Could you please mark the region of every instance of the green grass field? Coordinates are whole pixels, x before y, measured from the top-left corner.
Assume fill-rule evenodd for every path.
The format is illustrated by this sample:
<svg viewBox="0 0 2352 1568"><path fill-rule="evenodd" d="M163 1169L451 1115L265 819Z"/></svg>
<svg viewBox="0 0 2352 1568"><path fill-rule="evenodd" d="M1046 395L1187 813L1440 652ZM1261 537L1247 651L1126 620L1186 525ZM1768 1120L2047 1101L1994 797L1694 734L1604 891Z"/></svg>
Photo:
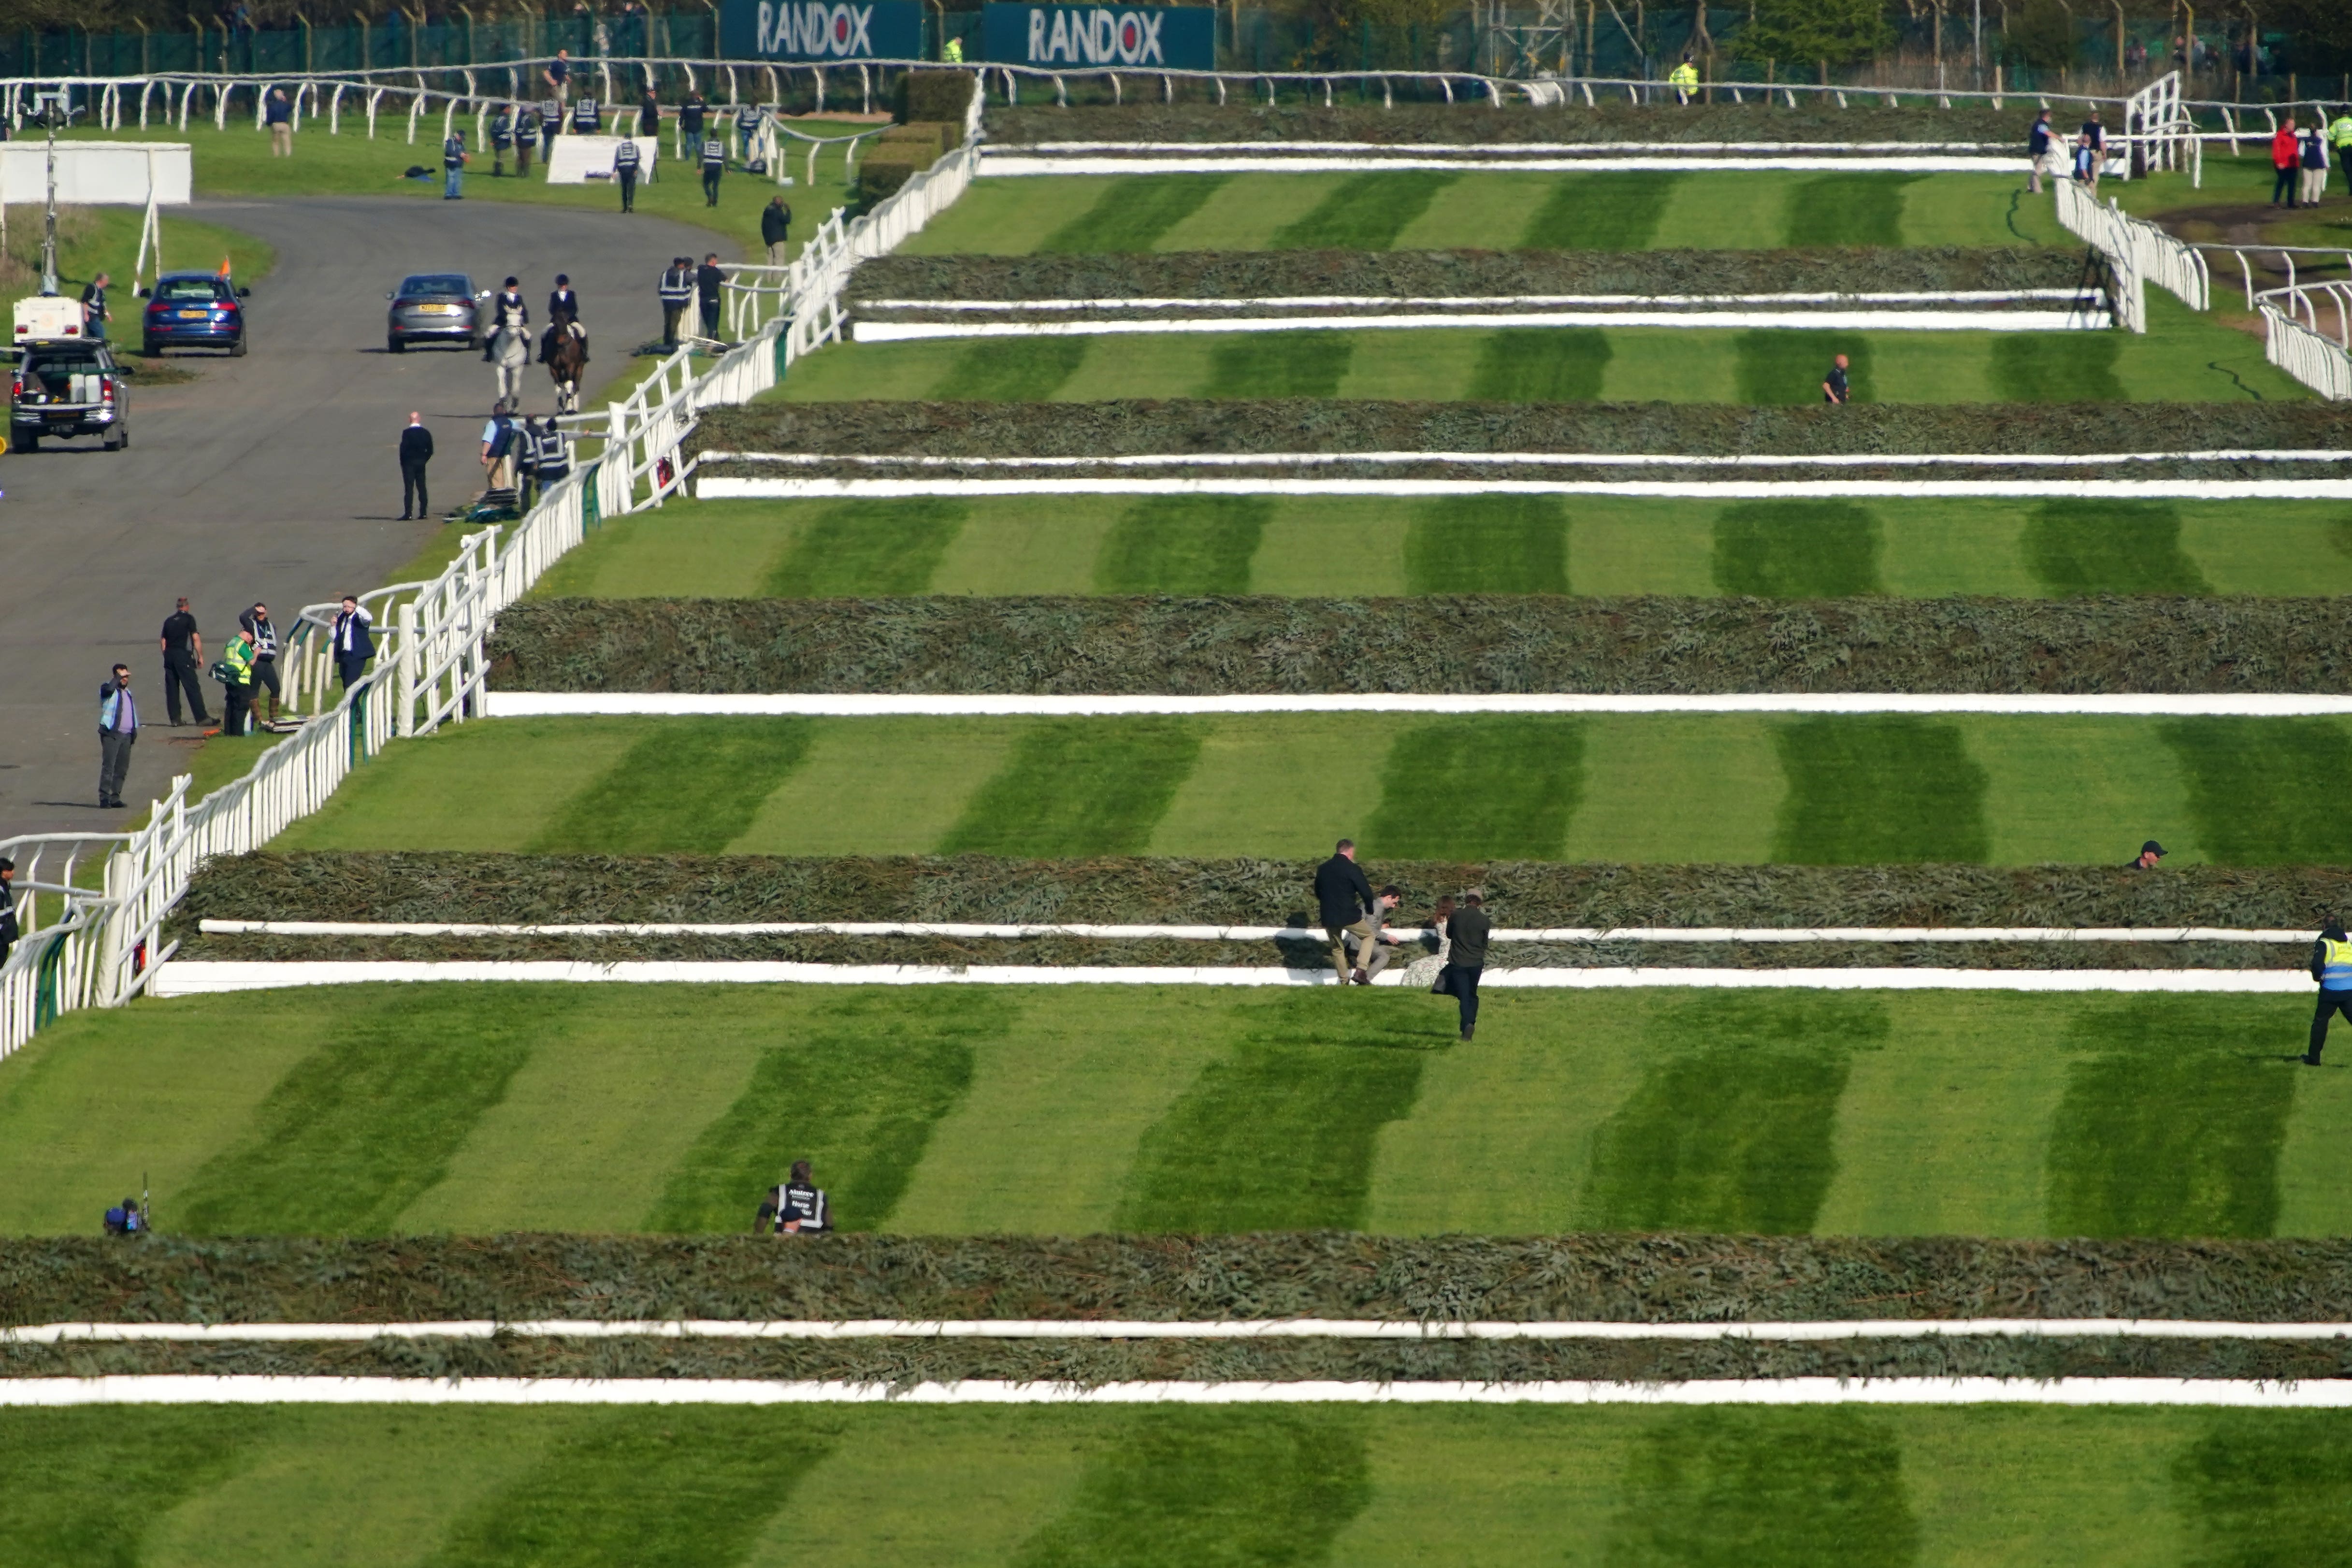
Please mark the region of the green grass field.
<svg viewBox="0 0 2352 1568"><path fill-rule="evenodd" d="M1415 991L1169 988L787 988L501 984L381 986L194 998L68 1016L0 1074L0 1232L79 1233L145 1176L163 1227L182 1235L738 1231L793 1158L812 1157L845 1228L920 1234L1214 1233L1310 1228L1510 1235L1589 1230L1990 1236L2315 1236L2352 1234L2352 1071L2302 1067L2306 998L1764 991L1494 991L1474 1045L1457 1043L1453 1004Z"/></svg>
<svg viewBox="0 0 2352 1568"><path fill-rule="evenodd" d="M534 591L539 597L846 597L919 594L1248 593L1342 597L1441 593L1714 594L1822 597L1853 594L2033 596L2152 592L2296 595L2352 592L2352 503L2049 502L1999 500L1712 502L1595 497L1468 497L1440 499L1083 496L925 500L682 502L612 520L554 566Z"/></svg>
<svg viewBox="0 0 2352 1568"><path fill-rule="evenodd" d="M367 194L439 199L441 131L438 110L420 120L415 144L406 141L405 104L399 114L380 114L374 141L366 136L363 99L357 115L347 93L341 134L327 135L324 120L306 117L290 159L272 158L268 133L233 114L225 132L193 115L185 132L151 118L150 128L73 133L90 140L182 141L193 147L194 183L198 198ZM748 257L764 257L759 236L759 210L780 193L793 208L796 248L831 209L847 201L843 152L830 149L819 156L816 185L806 183L805 150L792 157L793 186L778 188L770 178L731 169L723 178L719 208L706 206L698 174L669 161L670 134L666 128L656 179L639 186L636 211L714 230L737 241ZM475 140L471 116L459 117L474 157L464 184L466 198L589 207L617 212L618 197L608 182L551 187L544 183L536 161L530 179L491 178L489 152ZM794 121L811 135L834 136L868 128L841 121ZM414 164L434 171L430 181L404 180L402 172Z"/></svg>
<svg viewBox="0 0 2352 1568"><path fill-rule="evenodd" d="M1752 171L1549 173L1402 172L987 178L903 248L922 255L1287 249L1758 249L1846 246L1998 246L2072 242L2053 217L2049 198L2025 195L2022 177Z"/></svg>
<svg viewBox="0 0 2352 1568"><path fill-rule="evenodd" d="M2031 1562L2095 1568L2340 1562L2352 1500L2351 1423L2339 1414L2059 1410L1414 1409L1306 1406L1273 1410L679 1409L662 1411L294 1409L95 1410L0 1413L0 1465L20 1482L0 1494L0 1556L25 1568L239 1563L253 1567L429 1568L626 1562L643 1568L884 1567L1201 1568L1201 1564L1313 1565L1605 1563L1614 1568L1944 1568Z"/></svg>
<svg viewBox="0 0 2352 1568"><path fill-rule="evenodd" d="M969 851L1049 857L1097 854L1322 856L1342 833L1362 841L1368 856L1669 862L2124 862L2147 836L2161 838L2179 863L2352 863L2352 829L2341 809L2341 781L2352 768L2352 726L2328 719L2173 721L2069 716L1487 716L1255 715L1158 718L543 718L467 724L391 750L353 777L323 810L278 836L278 849L872 854Z"/></svg>
<svg viewBox="0 0 2352 1568"><path fill-rule="evenodd" d="M2168 298L2151 298L2148 334L1735 330L1657 328L1318 330L921 340L831 345L797 362L768 400L919 399L1086 402L1136 398L1279 396L1519 402L1584 401L1795 404L1815 402L1832 356L1843 351L1857 364L1853 393L1861 402L1948 403L2132 401L2193 402L2301 399L2310 392L2265 362L2260 341L2200 317Z"/></svg>

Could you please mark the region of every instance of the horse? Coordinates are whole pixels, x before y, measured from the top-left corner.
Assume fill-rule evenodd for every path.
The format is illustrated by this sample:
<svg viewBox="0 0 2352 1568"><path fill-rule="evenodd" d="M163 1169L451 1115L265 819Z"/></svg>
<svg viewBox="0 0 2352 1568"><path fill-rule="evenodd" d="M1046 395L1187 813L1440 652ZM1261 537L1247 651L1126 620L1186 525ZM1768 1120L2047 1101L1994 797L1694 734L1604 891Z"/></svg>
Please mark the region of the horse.
<svg viewBox="0 0 2352 1568"><path fill-rule="evenodd" d="M541 340L540 359L547 367L555 387L558 413L576 413L579 407L579 384L588 361L586 331L574 318L566 317L550 325Z"/></svg>
<svg viewBox="0 0 2352 1568"><path fill-rule="evenodd" d="M530 360L528 334L517 328L500 328L492 339L492 356L498 377L498 399L511 408L519 408L523 368Z"/></svg>

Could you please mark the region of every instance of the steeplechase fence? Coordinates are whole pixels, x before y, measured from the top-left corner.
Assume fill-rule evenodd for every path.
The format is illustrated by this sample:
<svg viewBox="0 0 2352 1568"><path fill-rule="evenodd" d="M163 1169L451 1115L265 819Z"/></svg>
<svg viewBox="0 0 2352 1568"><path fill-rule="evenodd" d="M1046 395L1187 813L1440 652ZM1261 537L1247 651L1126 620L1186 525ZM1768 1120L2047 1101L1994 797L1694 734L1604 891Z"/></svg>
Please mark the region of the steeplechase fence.
<svg viewBox="0 0 2352 1568"><path fill-rule="evenodd" d="M306 606L280 653L284 703L299 727L266 751L248 774L192 803L184 774L142 828L131 833L30 835L0 841L0 853L16 861L16 904L26 935L0 969L0 1059L64 1011L122 1004L143 990L173 953L162 930L196 869L211 857L253 851L324 804L349 774L398 738L422 736L485 713L486 642L496 617L603 518L661 504L684 477L679 450L702 408L744 402L774 386L793 360L839 335L841 294L856 262L889 251L962 194L972 176L977 152L967 143L855 221L830 220L793 267L746 269L762 275L740 286L731 319L745 333L708 369L694 373L690 347L666 360L654 379L601 415L604 448L576 473L549 488L519 521L467 536L452 563L433 580L381 587L362 598L378 646L374 661L342 685L331 638L339 602ZM969 115L975 130L981 99L976 89Z"/></svg>

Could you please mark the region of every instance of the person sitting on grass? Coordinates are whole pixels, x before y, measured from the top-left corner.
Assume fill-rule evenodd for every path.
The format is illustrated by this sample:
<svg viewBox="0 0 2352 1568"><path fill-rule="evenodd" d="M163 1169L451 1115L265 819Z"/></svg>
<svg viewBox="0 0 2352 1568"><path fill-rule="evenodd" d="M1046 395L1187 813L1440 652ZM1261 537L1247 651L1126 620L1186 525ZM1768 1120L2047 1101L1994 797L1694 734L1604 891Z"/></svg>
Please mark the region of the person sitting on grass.
<svg viewBox="0 0 2352 1568"><path fill-rule="evenodd" d="M823 1233L830 1228L827 1194L812 1184L810 1160L801 1159L793 1163L789 1180L774 1188L764 1197L755 1220L754 1233L788 1234Z"/></svg>

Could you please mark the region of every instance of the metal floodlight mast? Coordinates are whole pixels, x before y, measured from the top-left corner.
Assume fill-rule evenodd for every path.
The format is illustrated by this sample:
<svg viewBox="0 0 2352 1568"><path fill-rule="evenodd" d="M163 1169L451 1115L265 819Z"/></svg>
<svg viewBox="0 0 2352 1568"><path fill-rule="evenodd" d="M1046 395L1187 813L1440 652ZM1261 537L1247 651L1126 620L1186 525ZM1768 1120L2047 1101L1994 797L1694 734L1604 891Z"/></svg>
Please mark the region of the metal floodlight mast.
<svg viewBox="0 0 2352 1568"><path fill-rule="evenodd" d="M47 129L46 174L47 182L41 293L46 297L58 294L56 221L57 215L57 131L61 124L69 122L72 115L69 89L37 94L37 115Z"/></svg>

